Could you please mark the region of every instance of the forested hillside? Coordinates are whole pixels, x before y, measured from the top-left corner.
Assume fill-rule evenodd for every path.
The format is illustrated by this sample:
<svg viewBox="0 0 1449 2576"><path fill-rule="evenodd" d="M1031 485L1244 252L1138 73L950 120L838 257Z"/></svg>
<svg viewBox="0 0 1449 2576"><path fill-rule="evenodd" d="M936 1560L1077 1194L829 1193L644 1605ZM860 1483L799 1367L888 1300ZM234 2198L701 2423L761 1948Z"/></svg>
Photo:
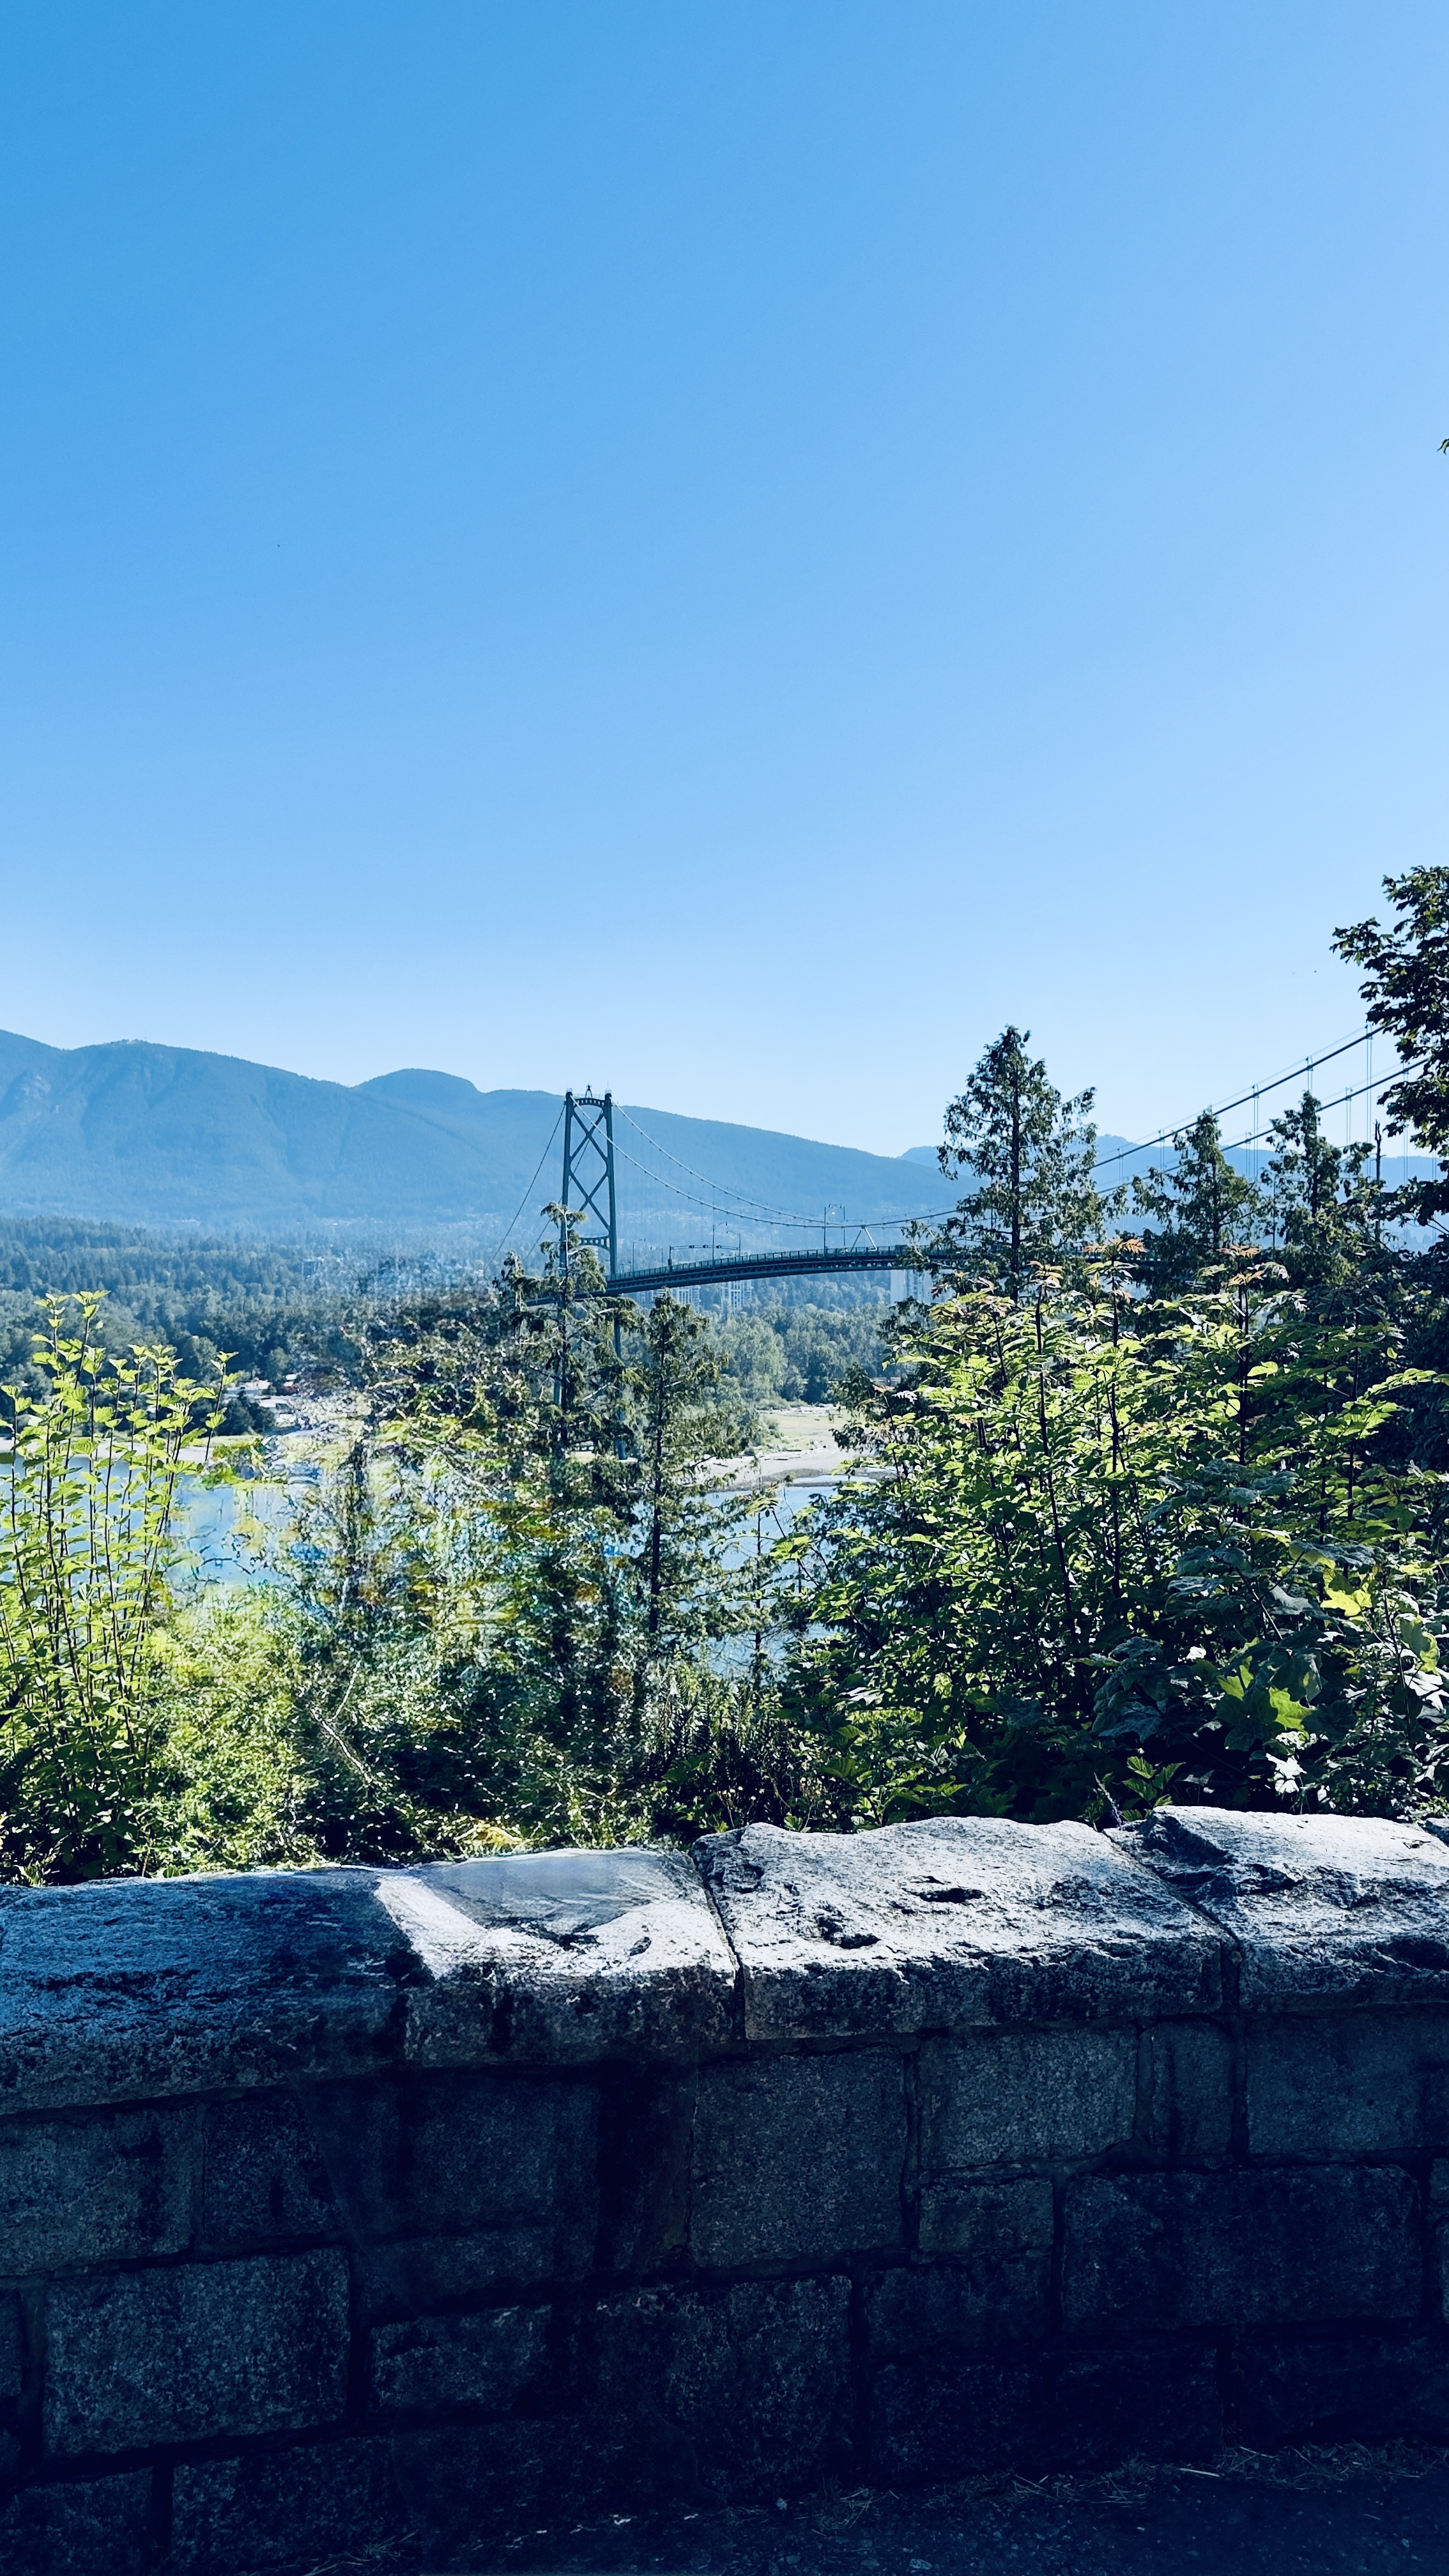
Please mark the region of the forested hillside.
<svg viewBox="0 0 1449 2576"><path fill-rule="evenodd" d="M442 1072L396 1072L351 1088L224 1056L132 1040L65 1051L0 1032L0 1206L17 1215L63 1214L132 1225L189 1222L207 1228L290 1234L327 1226L418 1235L466 1225L494 1244L517 1215L526 1226L559 1185L558 1149L549 1150L563 1100L550 1092L488 1091ZM940 1204L938 1181L909 1162L726 1123L620 1107L620 1232L654 1246L696 1235L710 1224L709 1183L815 1222L827 1203L857 1223L909 1216Z"/></svg>

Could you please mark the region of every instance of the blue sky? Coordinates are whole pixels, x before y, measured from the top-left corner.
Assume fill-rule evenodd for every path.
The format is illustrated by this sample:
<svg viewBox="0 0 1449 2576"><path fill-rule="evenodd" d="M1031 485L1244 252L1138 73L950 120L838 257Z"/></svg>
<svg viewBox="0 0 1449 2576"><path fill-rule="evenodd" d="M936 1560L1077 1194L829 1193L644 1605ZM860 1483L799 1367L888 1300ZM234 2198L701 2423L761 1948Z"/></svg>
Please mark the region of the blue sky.
<svg viewBox="0 0 1449 2576"><path fill-rule="evenodd" d="M1353 981L1327 954L1332 925L1372 909L1383 872L1445 856L1449 352L1444 301L1449 18L1441 6L805 0L538 0L0 8L0 828L8 965L1 1021L57 1044L143 1034L351 1080L413 1062L497 1085L611 1084L623 1097L895 1151L937 1134L940 1106L1005 1019L1026 1023L1064 1086L1096 1082L1102 1124L1140 1134L1271 1074L1357 1025Z"/></svg>

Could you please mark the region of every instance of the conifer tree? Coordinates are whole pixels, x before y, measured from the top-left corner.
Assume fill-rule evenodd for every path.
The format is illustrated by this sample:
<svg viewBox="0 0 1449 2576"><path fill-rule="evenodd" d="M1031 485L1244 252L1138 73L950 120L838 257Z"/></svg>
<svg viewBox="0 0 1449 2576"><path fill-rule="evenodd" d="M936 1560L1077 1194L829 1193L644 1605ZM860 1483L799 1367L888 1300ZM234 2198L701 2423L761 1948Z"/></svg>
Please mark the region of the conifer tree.
<svg viewBox="0 0 1449 2576"><path fill-rule="evenodd" d="M1383 1096L1390 1134L1410 1132L1419 1144L1440 1158L1440 1175L1411 1183L1404 1197L1421 1225L1449 1209L1449 865L1423 866L1383 880L1384 890L1399 917L1386 931L1375 917L1335 930L1333 945L1338 955L1367 969L1361 988L1369 1026L1393 1037L1406 1070Z"/></svg>
<svg viewBox="0 0 1449 2576"><path fill-rule="evenodd" d="M959 1246L967 1247L974 1271L991 1278L1019 1302L1035 1268L1060 1262L1100 1239L1123 1194L1105 1198L1095 1187L1096 1129L1090 1120L1094 1091L1065 1099L1049 1082L1045 1062L1028 1057L1029 1034L1009 1025L983 1054L961 1094L947 1106L939 1163L946 1176L969 1175L972 1185L945 1228L952 1258L959 1266Z"/></svg>
<svg viewBox="0 0 1449 2576"><path fill-rule="evenodd" d="M1262 1199L1254 1183L1233 1168L1222 1150L1218 1120L1208 1111L1173 1137L1174 1163L1153 1168L1133 1182L1134 1211L1157 1218L1159 1230L1145 1230L1143 1265L1151 1289L1164 1294L1190 1285L1234 1247L1254 1240L1262 1219Z"/></svg>

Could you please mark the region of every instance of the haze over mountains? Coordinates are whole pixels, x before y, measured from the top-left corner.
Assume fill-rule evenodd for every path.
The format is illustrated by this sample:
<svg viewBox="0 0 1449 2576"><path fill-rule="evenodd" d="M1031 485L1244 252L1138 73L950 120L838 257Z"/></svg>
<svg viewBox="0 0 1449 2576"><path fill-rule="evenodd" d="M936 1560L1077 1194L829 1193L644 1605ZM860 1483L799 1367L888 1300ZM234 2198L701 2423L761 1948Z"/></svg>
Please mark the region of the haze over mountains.
<svg viewBox="0 0 1449 2576"><path fill-rule="evenodd" d="M479 1089L441 1071L400 1070L350 1088L226 1056L134 1040L61 1050L16 1034L0 1033L0 1207L10 1214L87 1216L138 1225L189 1223L253 1233L296 1235L318 1227L419 1231L467 1224L499 1237L526 1200L515 1243L526 1244L537 1208L559 1191L561 1137L545 1152L563 1102L549 1092ZM818 1219L826 1204L850 1226L905 1220L944 1204L940 1174L910 1157L890 1158L747 1126L616 1107L621 1254L631 1237L651 1246L708 1240L715 1223L709 1186L750 1195L777 1212ZM767 1225L746 1230L752 1243L777 1230Z"/></svg>

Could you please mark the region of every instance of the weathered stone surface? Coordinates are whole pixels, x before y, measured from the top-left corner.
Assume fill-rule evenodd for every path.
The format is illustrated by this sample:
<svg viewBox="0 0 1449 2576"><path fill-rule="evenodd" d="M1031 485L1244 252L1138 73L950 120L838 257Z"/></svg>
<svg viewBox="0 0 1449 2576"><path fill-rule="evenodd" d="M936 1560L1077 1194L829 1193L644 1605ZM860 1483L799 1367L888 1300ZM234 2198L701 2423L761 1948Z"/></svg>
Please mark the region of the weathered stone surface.
<svg viewBox="0 0 1449 2576"><path fill-rule="evenodd" d="M1449 2323L1449 2160L1439 2160L1431 2167L1428 2200L1435 2301L1439 2315L1445 2323Z"/></svg>
<svg viewBox="0 0 1449 2576"><path fill-rule="evenodd" d="M598 2089L588 2078L493 2070L419 2074L401 2083L317 2088L303 2103L308 2133L349 2242L456 2237L494 2241L493 2277L504 2281L578 2277L591 2264L598 2216Z"/></svg>
<svg viewBox="0 0 1449 2576"><path fill-rule="evenodd" d="M596 2492L622 2491L645 2501L679 2494L746 2499L809 2486L849 2465L849 2281L829 2278L741 2283L714 2295L661 2290L622 2293L598 2303L583 2320L579 2395L581 2449L592 2454Z"/></svg>
<svg viewBox="0 0 1449 2576"><path fill-rule="evenodd" d="M191 2237L195 2131L194 2113L180 2108L93 2112L83 2119L0 2120L0 2274L26 2274L178 2252Z"/></svg>
<svg viewBox="0 0 1449 2576"><path fill-rule="evenodd" d="M697 2070L653 2067L603 2069L600 2096L600 2219L597 2252L600 2272L644 2276L669 2268L683 2252L687 2241L691 2157L698 2086Z"/></svg>
<svg viewBox="0 0 1449 2576"><path fill-rule="evenodd" d="M12 2292L0 2293L0 2404L7 2404L20 2398L23 2384L25 2343L23 2314L18 2296Z"/></svg>
<svg viewBox="0 0 1449 2576"><path fill-rule="evenodd" d="M590 2269L588 2245L577 2233L545 2226L495 2229L478 2234L421 2237L357 2248L354 2257L363 2311L372 2320L397 2318L462 2304L577 2283Z"/></svg>
<svg viewBox="0 0 1449 2576"><path fill-rule="evenodd" d="M699 1860L741 1954L735 1962L691 1862L653 1854L535 1856L452 1871L361 1872L0 1894L0 2282L0 2393L0 2478L31 2478L0 2532L0 2564L138 2570L172 2541L174 2576L300 2569L406 2535L422 2566L471 2561L528 2525L677 2498L763 2500L866 2471L891 2479L1210 2455L1227 2399L1248 2441L1449 2434L1449 2349L1435 2249L1449 2222L1449 1845L1396 1828L1188 1812L1115 1836L959 1819L849 1839L752 1831L713 1839Z"/></svg>
<svg viewBox="0 0 1449 2576"><path fill-rule="evenodd" d="M0 2110L106 2103L312 2078L379 2066L395 2053L398 1980L419 1970L398 1928L375 1900L376 1872L340 1871L113 1882L49 1889L0 1888Z"/></svg>
<svg viewBox="0 0 1449 2576"><path fill-rule="evenodd" d="M1034 2341L1045 2334L1047 2326L1051 2244L1049 2233L1045 2244L975 2254L955 2262L897 2268L875 2275L864 2288L864 2312L872 2364L887 2364L1000 2343Z"/></svg>
<svg viewBox="0 0 1449 2576"><path fill-rule="evenodd" d="M1211 2346L1160 2343L1055 2359L1045 2353L981 2355L937 2348L915 2359L892 2362L876 2374L871 2391L871 2473L882 2482L906 2484L1011 2469L1029 2473L1090 2469L1131 2456L1184 2462L1211 2458L1222 2443L1222 2409Z"/></svg>
<svg viewBox="0 0 1449 2576"><path fill-rule="evenodd" d="M950 2176L922 2187L920 2199L919 2244L922 2255L1001 2254L1038 2250L1050 2255L1054 2229L1053 2188L1045 2176L990 2180L961 2176Z"/></svg>
<svg viewBox="0 0 1449 2576"><path fill-rule="evenodd" d="M890 2250L904 2244L901 2183L906 2144L904 2071L894 2052L862 2051L845 2054L714 2066L701 2077L694 2132L689 2242L695 2261L707 2268L730 2269L772 2260L829 2262L855 2254Z"/></svg>
<svg viewBox="0 0 1449 2576"><path fill-rule="evenodd" d="M0 2512L0 2564L15 2576L140 2576L151 2563L149 2543L152 2479L149 2469L96 2479L22 2488Z"/></svg>
<svg viewBox="0 0 1449 2576"><path fill-rule="evenodd" d="M617 2056L669 2058L718 2044L728 2036L736 1968L686 1857L628 1850L531 1854L388 1873L377 1891L429 1974L408 1996L406 2049L410 2063L442 2066L494 2054L558 2064Z"/></svg>
<svg viewBox="0 0 1449 2576"><path fill-rule="evenodd" d="M1151 1869L1232 1939L1240 1954L1241 2000L1249 2010L1317 2003L1449 2000L1449 1847L1424 1831L1380 1820L1164 1808L1112 1835L1111 1840Z"/></svg>
<svg viewBox="0 0 1449 2576"><path fill-rule="evenodd" d="M25 2355L24 2321L19 2299L13 2292L0 2293L0 2488L19 2475L23 2460L23 2447L20 2439L21 2405L24 2383Z"/></svg>
<svg viewBox="0 0 1449 2576"><path fill-rule="evenodd" d="M1437 2012L1297 2020L1275 2018L1249 2026L1246 2038L1246 2090L1249 2146L1255 2153L1322 2159L1339 2155L1412 2153L1449 2147L1449 2013Z"/></svg>
<svg viewBox="0 0 1449 2576"><path fill-rule="evenodd" d="M764 1825L704 1838L691 1854L717 1904L742 1968L747 2033L754 2038L879 2035L1007 2021L1131 2017L1210 2010L1219 2002L1219 1943L1160 1880L1083 1824L1025 1826L993 1819L951 1818L897 1826L862 1835L794 1834Z"/></svg>
<svg viewBox="0 0 1449 2576"><path fill-rule="evenodd" d="M542 2075L517 2077L487 2074L434 2077L407 2087L402 2100L402 2161L389 2220L405 2228L430 2231L545 2220L591 2241L597 2221L598 2094L594 2083Z"/></svg>
<svg viewBox="0 0 1449 2576"><path fill-rule="evenodd" d="M115 2274L58 2284L47 2295L46 2449L55 2456L125 2451L156 2443L309 2428L341 2415L346 2393L348 2294L346 2263L338 2252L321 2251Z"/></svg>
<svg viewBox="0 0 1449 2576"><path fill-rule="evenodd" d="M599 2484L592 2424L575 2417L510 2417L481 2422L458 2421L445 2427L399 2422L390 2435L390 2447L410 2532L416 2533L423 2569L477 2565L491 2538L495 2549L524 2530L568 2528L600 2496L610 2511L639 2500L638 2482Z"/></svg>
<svg viewBox="0 0 1449 2576"><path fill-rule="evenodd" d="M952 2041L927 2041L920 2055L921 2150L923 2167L928 2173L1001 2162L1066 2161L1096 2156L1132 2138L1135 2114L1137 2047L1135 2032L1068 2029L1036 2033L979 2032Z"/></svg>
<svg viewBox="0 0 1449 2576"><path fill-rule="evenodd" d="M1188 2160L1221 2157L1231 2144L1233 2112L1233 2047L1226 2030L1210 2022L1165 2022L1143 2034L1143 2063L1147 2143L1155 2154Z"/></svg>
<svg viewBox="0 0 1449 2576"><path fill-rule="evenodd" d="M1442 2338L1360 2336L1245 2342L1236 2358L1236 2410L1242 2439L1253 2447L1269 2450L1286 2444L1408 2440L1440 2445L1449 2440L1449 2346Z"/></svg>
<svg viewBox="0 0 1449 2576"><path fill-rule="evenodd" d="M1043 2353L1011 2358L950 2351L881 2368L872 2382L869 2419L869 2475L878 2482L892 2485L956 2479L985 2472L1034 2471L1048 2465L1052 2369Z"/></svg>
<svg viewBox="0 0 1449 2576"><path fill-rule="evenodd" d="M399 2487L390 2440L380 2437L344 2438L264 2455L178 2464L174 2474L171 2549L166 2564L171 2576L259 2576L263 2570L315 2569L370 2552L407 2535L416 2519Z"/></svg>
<svg viewBox="0 0 1449 2576"><path fill-rule="evenodd" d="M1077 2177L1066 2186L1062 2305L1068 2334L1219 2329L1360 2318L1407 2319L1418 2310L1421 2280L1416 2188L1410 2176L1392 2167L1300 2169L1274 2168Z"/></svg>
<svg viewBox="0 0 1449 2576"><path fill-rule="evenodd" d="M424 2566L476 2555L482 2534L517 2531L522 2523L557 2524L604 2501L616 2511L671 2502L772 2499L851 2469L848 2280L842 2279L746 2282L709 2294L680 2287L623 2292L584 2309L558 2412L539 2411L443 2428L398 2421L392 2450L410 2518L421 2533Z"/></svg>
<svg viewBox="0 0 1449 2576"><path fill-rule="evenodd" d="M513 2306L470 2314L400 2321L375 2330L370 2339L370 2403L381 2414L462 2406L491 2414L505 2413L545 2383L548 2374L549 2310Z"/></svg>
<svg viewBox="0 0 1449 2576"><path fill-rule="evenodd" d="M338 2211L327 2166L303 2102L288 2094L259 2094L207 2106L203 2135L204 2172L202 2242L217 2247L248 2241L318 2235L338 2226Z"/></svg>
<svg viewBox="0 0 1449 2576"><path fill-rule="evenodd" d="M112 1882L62 1889L0 1888L0 2111L292 2084L380 2070L403 2057L419 2065L468 2063L489 2055L563 2063L619 2054L671 2056L714 2043L728 2030L735 1967L687 1860L667 1854L573 1852L383 1872L352 1869Z"/></svg>

